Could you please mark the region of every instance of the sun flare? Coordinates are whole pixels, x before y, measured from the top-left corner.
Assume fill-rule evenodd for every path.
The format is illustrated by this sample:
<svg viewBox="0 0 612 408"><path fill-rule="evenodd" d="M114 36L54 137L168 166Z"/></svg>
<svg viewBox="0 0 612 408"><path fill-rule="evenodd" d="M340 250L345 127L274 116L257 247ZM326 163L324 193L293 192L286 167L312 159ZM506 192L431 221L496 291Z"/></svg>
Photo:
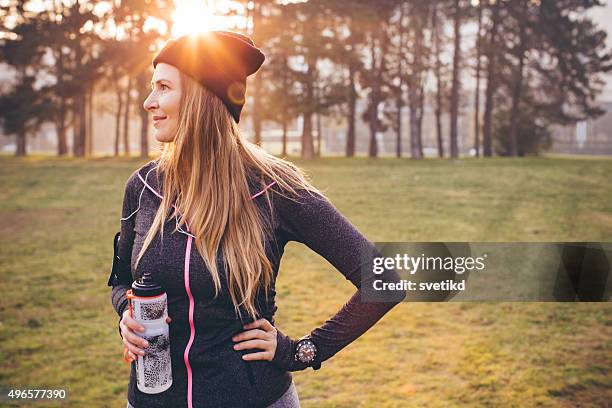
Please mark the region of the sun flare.
<svg viewBox="0 0 612 408"><path fill-rule="evenodd" d="M175 37L187 34L222 29L244 29L246 26L246 18L244 5L238 2L230 0L175 0L176 8L172 15L173 26L171 34Z"/></svg>

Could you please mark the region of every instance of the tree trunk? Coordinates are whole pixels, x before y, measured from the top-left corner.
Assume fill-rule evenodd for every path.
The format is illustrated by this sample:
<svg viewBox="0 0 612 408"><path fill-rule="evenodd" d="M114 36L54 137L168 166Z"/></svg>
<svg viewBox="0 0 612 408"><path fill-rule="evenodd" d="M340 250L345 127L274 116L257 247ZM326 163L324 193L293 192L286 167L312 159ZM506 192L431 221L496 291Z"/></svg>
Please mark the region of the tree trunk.
<svg viewBox="0 0 612 408"><path fill-rule="evenodd" d="M410 128L411 155L412 159L421 159L421 149L419 148L418 131L418 117L417 110L416 106L410 106L409 108L410 120L409 124Z"/></svg>
<svg viewBox="0 0 612 408"><path fill-rule="evenodd" d="M401 4L400 9L399 25L400 37L400 43L398 57L399 60L397 76L399 80L398 91L396 99L396 108L397 112L396 121L396 157L399 158L402 156L402 109L404 105L403 95L404 81L405 76L403 63L404 61L403 48L405 41L406 27L404 23L405 12L406 6Z"/></svg>
<svg viewBox="0 0 612 408"><path fill-rule="evenodd" d="M378 153L377 133L378 111L378 103L373 101L370 116L369 126L370 130L370 137L368 155L370 157L377 157ZM375 101L378 99L374 91L370 94L372 95L372 100Z"/></svg>
<svg viewBox="0 0 612 408"><path fill-rule="evenodd" d="M76 157L83 157L85 153L86 123L86 96L85 98L86 89L83 83L79 88L76 96L75 96L73 113L74 117L73 148L73 155ZM77 64L80 64L82 59L82 51L80 47L77 46L75 58Z"/></svg>
<svg viewBox="0 0 612 408"><path fill-rule="evenodd" d="M302 140L301 159L311 160L314 156L314 149L312 133L312 108L314 96L314 70L316 70L316 57L312 57L312 50L310 50L308 56L308 65L306 75L306 95L307 99L306 104L307 105L306 110L303 115L304 120L303 129Z"/></svg>
<svg viewBox="0 0 612 408"><path fill-rule="evenodd" d="M89 109L89 87L88 85L84 97L83 116L85 125L85 129L83 145L83 155L88 156L90 142L90 138L89 129L90 131L89 122L90 118Z"/></svg>
<svg viewBox="0 0 612 408"><path fill-rule="evenodd" d="M422 44L422 34L421 32L422 24L419 17L415 18L416 23L413 28L412 32L414 47L414 56L412 72L409 78L408 85L409 122L410 134L410 142L411 158L416 159L422 159L422 151L419 139L419 108L420 104L419 99L419 90L421 78Z"/></svg>
<svg viewBox="0 0 612 408"><path fill-rule="evenodd" d="M16 156L18 157L22 157L26 155L26 134L27 133L23 132L16 135Z"/></svg>
<svg viewBox="0 0 612 408"><path fill-rule="evenodd" d="M283 114L282 127L283 131L282 136L282 157L286 157L287 153L287 127L288 129L287 123L287 119L286 108L287 107L283 108Z"/></svg>
<svg viewBox="0 0 612 408"><path fill-rule="evenodd" d="M140 158L147 158L149 154L148 129L149 129L149 113L141 106L137 106L140 118ZM138 99L144 101L148 94L148 88L147 84L148 74L147 70L142 70L137 77Z"/></svg>
<svg viewBox="0 0 612 408"><path fill-rule="evenodd" d="M512 96L512 102L510 122L510 130L509 134L510 138L510 155L514 157L519 156L518 145L518 131L519 109L522 94L524 69L526 40L525 37L527 13L527 0L522 0L522 7L520 18L516 19L520 25L519 44L517 50L518 65L514 76Z"/></svg>
<svg viewBox="0 0 612 408"><path fill-rule="evenodd" d="M459 92L459 74L460 55L461 51L460 47L461 41L461 25L459 0L455 0L454 5L454 47L453 66L450 115L450 154L451 158L458 158L458 142L457 144L458 132L457 126L458 118Z"/></svg>
<svg viewBox="0 0 612 408"><path fill-rule="evenodd" d="M140 141L140 158L147 158L149 154L148 132L149 122L149 116L147 111L141 108L140 113L141 124Z"/></svg>
<svg viewBox="0 0 612 408"><path fill-rule="evenodd" d="M380 47L380 52L377 56L378 63L376 71L377 73L373 96L374 96L373 111L374 118L373 125L372 139L370 145L370 157L378 157L378 141L376 137L378 133L382 128L382 124L379 118L379 107L383 97L382 90L383 80L383 76L387 71L385 55L387 55L389 43L389 37L384 28L379 31ZM385 26L389 23L388 22L384 22Z"/></svg>
<svg viewBox="0 0 612 408"><path fill-rule="evenodd" d="M436 131L436 135L438 151L438 156L443 159L444 156L444 150L442 132L442 123L441 119L442 111L442 91L441 64L442 66L440 55L440 31L437 14L438 10L438 5L437 1L434 5L432 20L432 27L434 38L435 57L436 59L435 65L436 87L436 104L435 109Z"/></svg>
<svg viewBox="0 0 612 408"><path fill-rule="evenodd" d="M493 102L494 92L497 86L495 71L496 58L495 51L499 18L500 6L498 1L494 3L492 17L492 24L489 35L489 40L487 46L487 85L485 97L485 107L483 129L483 155L486 157L492 157L492 124Z"/></svg>
<svg viewBox="0 0 612 408"><path fill-rule="evenodd" d="M378 128L378 106L379 102L378 91L378 83L374 82L372 85L372 89L370 93L370 99L369 124L370 136L368 153L369 157L377 157L378 149L376 135ZM378 59L376 53L376 42L375 35L372 33L371 40L371 60L372 72L376 77L378 73L377 68Z"/></svg>
<svg viewBox="0 0 612 408"><path fill-rule="evenodd" d="M75 105L73 111L73 155L76 157L83 157L85 152L85 145L86 122L85 117L86 99L83 92L80 92L75 98Z"/></svg>
<svg viewBox="0 0 612 408"><path fill-rule="evenodd" d="M410 139L411 158L416 159L422 159L422 150L419 135L419 104L420 106L416 76L412 73L409 88L409 97L408 95L409 103L409 117Z"/></svg>
<svg viewBox="0 0 612 408"><path fill-rule="evenodd" d="M79 153L80 147L79 148L80 141L79 136L80 122L81 118L80 113L81 105L79 99L78 101L78 96L74 96L74 105L71 112L72 116L72 155L75 157L79 157Z"/></svg>
<svg viewBox="0 0 612 408"><path fill-rule="evenodd" d="M66 136L66 98L62 96L60 100L60 104L59 115L57 126L58 144L57 146L58 150L58 156L65 156L68 152Z"/></svg>
<svg viewBox="0 0 612 408"><path fill-rule="evenodd" d="M303 126L302 141L301 158L307 160L311 160L314 156L314 149L312 135L312 113L307 111L303 115Z"/></svg>
<svg viewBox="0 0 612 408"><path fill-rule="evenodd" d="M422 125L424 113L424 96L425 94L424 87L422 84L419 93L419 105L418 109L417 128L417 141L419 152L419 157L422 158L424 157L423 151L422 134Z"/></svg>
<svg viewBox="0 0 612 408"><path fill-rule="evenodd" d="M124 150L125 156L130 157L129 129L130 109L131 102L130 93L132 81L131 77L128 76L128 83L125 92L125 102L124 117L123 128Z"/></svg>
<svg viewBox="0 0 612 408"><path fill-rule="evenodd" d="M59 116L58 121L56 124L58 140L57 148L57 152L58 156L63 156L67 155L68 151L66 136L66 106L67 102L66 97L62 94L60 94L60 99ZM62 81L64 65L63 64L63 55L61 51L61 46L56 54L58 70L58 81Z"/></svg>
<svg viewBox="0 0 612 408"><path fill-rule="evenodd" d="M118 91L117 96L117 110L115 116L115 128L114 151L114 156L117 157L119 156L119 147L121 131L121 116L123 108L122 105L123 100L122 96Z"/></svg>
<svg viewBox="0 0 612 408"><path fill-rule="evenodd" d="M79 124L79 157L84 157L86 152L85 149L85 145L87 134L87 94L84 92L79 96L81 107L79 110L80 115Z"/></svg>
<svg viewBox="0 0 612 408"><path fill-rule="evenodd" d="M482 3L479 1L478 8L478 21L476 45L477 57L476 74L475 72L476 80L475 91L474 114L474 129L475 137L474 142L475 156L480 157L480 83L481 57L482 42L481 38L482 24Z"/></svg>
<svg viewBox="0 0 612 408"><path fill-rule="evenodd" d="M402 156L402 146L401 142L402 128L402 122L401 111L403 106L403 102L401 92L400 93L396 100L396 107L397 111L396 120L396 157L399 158ZM401 90L401 85L400 88Z"/></svg>
<svg viewBox="0 0 612 408"><path fill-rule="evenodd" d="M260 70L256 72L254 80L254 96L253 106L255 107L253 110L253 119L254 143L260 146L262 145L262 125L261 104L258 102L261 100L262 90L262 71ZM261 2L254 2L253 15L252 17L253 21L253 34L255 35L260 27L259 27L261 19Z"/></svg>
<svg viewBox="0 0 612 408"><path fill-rule="evenodd" d="M282 126L283 130L282 137L282 157L286 157L287 153L287 140L288 120L289 122L288 113L288 105L286 99L282 107ZM285 91L285 95L288 95L289 84L288 75L288 59L286 55L283 55L283 76L282 80L283 86L283 90Z"/></svg>
<svg viewBox="0 0 612 408"><path fill-rule="evenodd" d="M357 94L355 86L355 82L356 68L354 63L352 60L349 64L349 93L348 106L349 110L347 119L348 123L348 128L346 142L346 157L354 157L356 145L355 142L355 130L356 110Z"/></svg>
<svg viewBox="0 0 612 408"><path fill-rule="evenodd" d="M261 70L255 74L254 83L254 99L253 120L254 138L253 142L261 147L262 143L262 126L261 113L260 106L262 105L257 102L261 99L261 89L262 85Z"/></svg>
<svg viewBox="0 0 612 408"><path fill-rule="evenodd" d="M316 155L317 157L321 157L322 149L321 145L322 143L322 133L321 118L321 114L317 112L316 116L317 136L317 150Z"/></svg>
<svg viewBox="0 0 612 408"><path fill-rule="evenodd" d="M93 133L93 124L94 116L93 105L94 83L92 80L89 88L88 97L88 106L87 113L88 111L87 123L88 127L87 132L87 137L88 141L87 148L87 155L92 158L94 150L93 142L94 140Z"/></svg>

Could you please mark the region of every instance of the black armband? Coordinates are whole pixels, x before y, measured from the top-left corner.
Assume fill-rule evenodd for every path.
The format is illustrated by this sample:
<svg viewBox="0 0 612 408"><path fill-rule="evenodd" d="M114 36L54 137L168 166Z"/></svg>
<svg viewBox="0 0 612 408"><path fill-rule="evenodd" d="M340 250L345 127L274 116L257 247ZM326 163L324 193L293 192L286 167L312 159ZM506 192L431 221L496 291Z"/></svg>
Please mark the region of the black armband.
<svg viewBox="0 0 612 408"><path fill-rule="evenodd" d="M131 271L131 264L123 260L119 257L118 250L118 245L120 238L120 232L117 232L114 239L113 250L113 259L111 273L110 273L107 285L110 286L114 286L118 284L123 284L130 285L133 281Z"/></svg>

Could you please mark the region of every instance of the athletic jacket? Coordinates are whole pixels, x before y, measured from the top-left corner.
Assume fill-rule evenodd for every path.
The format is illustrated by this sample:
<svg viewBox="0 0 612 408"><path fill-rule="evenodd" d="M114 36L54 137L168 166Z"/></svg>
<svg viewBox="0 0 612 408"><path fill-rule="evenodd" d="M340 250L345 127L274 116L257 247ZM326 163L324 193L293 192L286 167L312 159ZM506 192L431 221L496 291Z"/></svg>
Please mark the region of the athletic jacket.
<svg viewBox="0 0 612 408"><path fill-rule="evenodd" d="M240 319L234 310L226 283L227 276L220 261L219 268L222 285L220 295L214 299L214 283L185 226L173 234L177 220L170 219L165 222L163 247L158 233L143 256L136 270L134 264L161 200L163 175L158 173L155 159L135 171L128 180L125 189L121 222L118 256L123 262L108 279L112 290L112 305L120 317L127 306L126 290L130 288L132 281L142 276L144 270L149 270L153 278L165 288L168 298L168 313L172 320L170 327L170 342L173 383L169 389L159 394L143 394L136 386L135 363L132 363L127 399L136 408L173 407L224 407L266 407L278 399L292 383L292 371L304 370L307 366L294 360L295 341L277 328L277 347L273 361L246 361L241 358L242 354L255 352L259 349L234 350L232 337L244 330L242 326L252 319ZM376 255L374 247L329 201L320 196L301 193L298 203L279 195L280 187L273 181L250 175L248 181L254 202L271 222L275 234L266 244L266 251L273 266L275 282L285 244L291 240L303 243L329 261L357 290L336 314L309 334L318 348L317 367L361 335L405 297L405 292L400 292L383 302L362 302L361 267L364 261L363 253ZM275 326L275 290L273 285L266 300L262 288L255 301L260 317L266 318ZM390 269L375 277L385 282L399 282L400 278L395 270ZM272 200L274 211L266 211L265 194ZM317 285L304 276L298 284Z"/></svg>

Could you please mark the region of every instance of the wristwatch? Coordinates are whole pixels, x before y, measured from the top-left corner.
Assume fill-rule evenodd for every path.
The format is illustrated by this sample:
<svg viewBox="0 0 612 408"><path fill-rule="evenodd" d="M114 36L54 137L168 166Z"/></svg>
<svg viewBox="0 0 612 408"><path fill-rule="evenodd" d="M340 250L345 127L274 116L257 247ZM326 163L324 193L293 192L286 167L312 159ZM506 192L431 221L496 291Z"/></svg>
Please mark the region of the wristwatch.
<svg viewBox="0 0 612 408"><path fill-rule="evenodd" d="M315 344L309 336L303 336L296 344L296 350L294 356L294 360L313 367L315 370L321 367L318 361L317 348Z"/></svg>

